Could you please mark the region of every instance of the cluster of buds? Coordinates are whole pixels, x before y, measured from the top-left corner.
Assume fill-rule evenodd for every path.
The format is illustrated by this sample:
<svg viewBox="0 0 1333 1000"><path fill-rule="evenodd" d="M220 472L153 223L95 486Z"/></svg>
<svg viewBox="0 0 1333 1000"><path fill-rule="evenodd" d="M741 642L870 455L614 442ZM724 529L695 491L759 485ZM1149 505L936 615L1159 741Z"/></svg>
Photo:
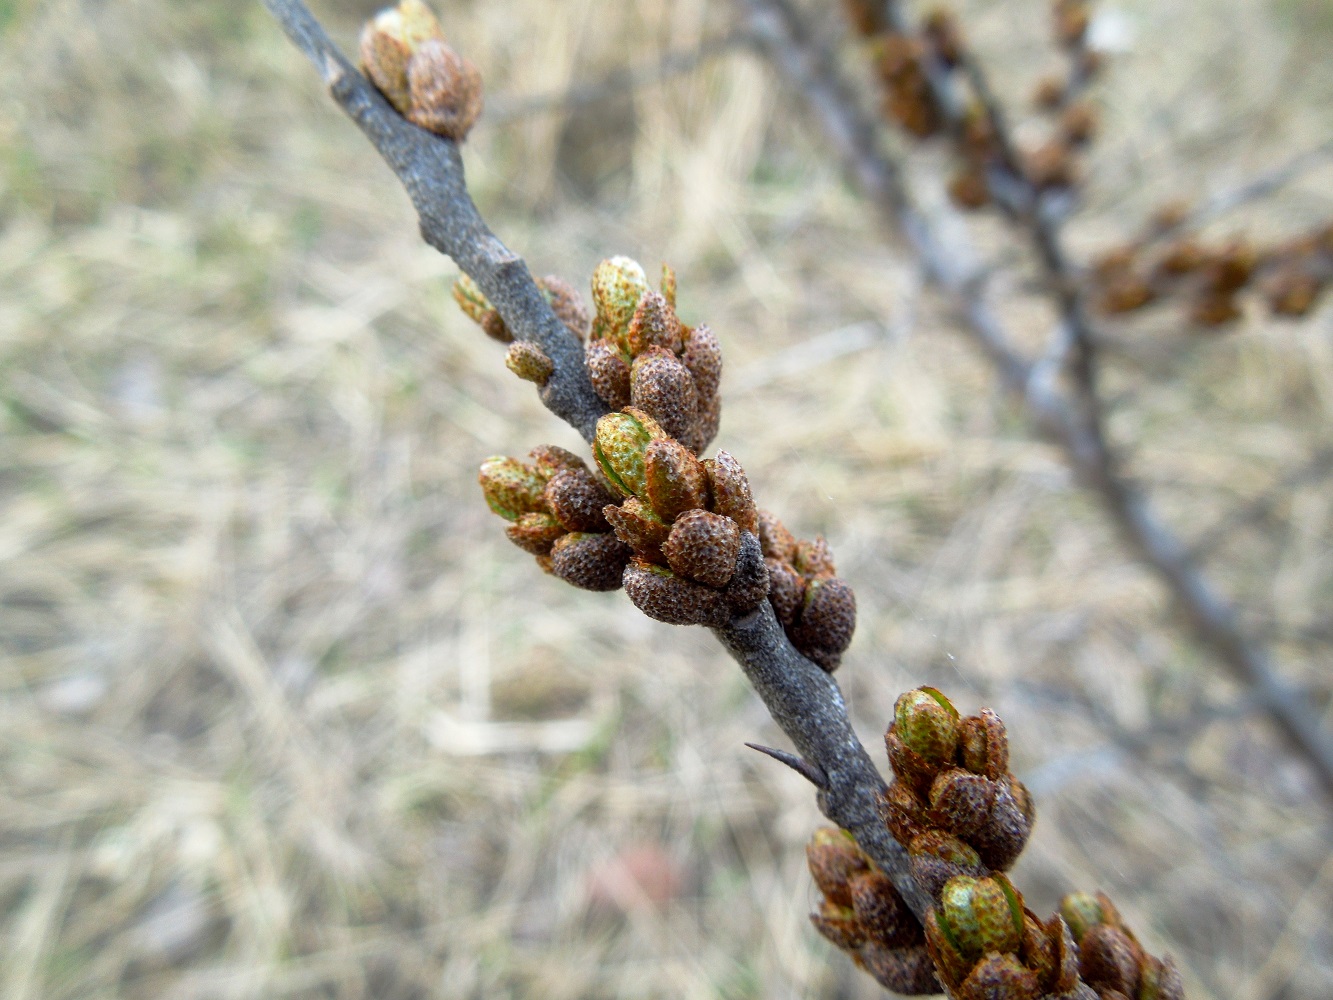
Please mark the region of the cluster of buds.
<svg viewBox="0 0 1333 1000"><path fill-rule="evenodd" d="M506 457L491 457L480 466L479 481L491 511L511 522L505 533L512 542L535 556L544 570L581 589L599 591L618 590L632 551L615 535L603 511L616 500L604 482L576 455L550 444L532 450L529 463Z"/></svg>
<svg viewBox="0 0 1333 1000"><path fill-rule="evenodd" d="M848 584L837 577L832 555L825 540L820 536L813 541L797 540L776 516L764 510L758 513L758 536L770 583L768 597L793 646L829 673L836 669L853 635L856 618L855 594Z"/></svg>
<svg viewBox="0 0 1333 1000"><path fill-rule="evenodd" d="M1010 868L1025 846L1035 817L1033 804L1024 785L1008 770L1009 754L1005 726L995 712L984 708L975 716L961 717L950 701L935 688L923 687L902 694L895 704L895 717L884 738L895 778L883 800L884 819L894 836L910 852L913 878L927 891L936 895L951 878L960 875L981 875Z"/></svg>
<svg viewBox="0 0 1333 1000"><path fill-rule="evenodd" d="M1059 914L1044 922L1025 906L1022 895L1003 874L982 877L960 875L949 879L941 889L938 904L928 913L925 925L926 944L938 975L954 1000L1033 1000L1076 995L1080 976L1079 956L1069 928Z"/></svg>
<svg viewBox="0 0 1333 1000"><path fill-rule="evenodd" d="M1199 326L1218 327L1241 317L1240 294L1257 287L1272 315L1292 318L1304 316L1314 307L1333 276L1333 224L1289 241L1260 249L1239 237L1219 246L1209 246L1190 236L1177 237L1158 252L1150 249L1157 241L1153 231L1140 241L1102 255L1090 273L1094 302L1102 314L1113 315L1134 311L1161 300L1177 296L1188 300L1190 319ZM1162 213L1158 225L1169 227L1179 212Z"/></svg>
<svg viewBox="0 0 1333 1000"><path fill-rule="evenodd" d="M539 345L531 341L516 339L498 312L468 275L463 275L456 282L452 291L453 297L465 313L492 339L509 345L505 361L508 368L520 377L542 387L554 371L554 364ZM557 318L581 340L586 336L589 324L588 310L577 291L565 281L554 275L536 279L536 284Z"/></svg>
<svg viewBox="0 0 1333 1000"><path fill-rule="evenodd" d="M1123 921L1111 901L1104 894L1072 893L1061 901L1060 914L1072 933L1079 954L1079 973L1084 982L1094 989L1101 1000L1184 1000L1184 987L1180 973L1169 957L1163 960L1147 954Z"/></svg>
<svg viewBox="0 0 1333 1000"><path fill-rule="evenodd" d="M384 9L363 28L359 49L361 64L368 77L396 110L419 127L457 141L464 139L478 118L482 108L482 79L476 67L446 44L440 23L421 0L403 0L394 7Z"/></svg>
<svg viewBox="0 0 1333 1000"><path fill-rule="evenodd" d="M881 35L876 41L877 54L876 69L884 89L883 109L886 116L918 139L925 139L936 134L942 127L943 115L927 76L925 61L929 52L928 41L894 33Z"/></svg>
<svg viewBox="0 0 1333 1000"><path fill-rule="evenodd" d="M822 898L817 912L810 915L811 922L821 935L852 957L856 964L892 992L904 995L926 995L941 992L934 965L926 947L923 928L888 878L844 830L828 827L817 830L806 847L808 867Z"/></svg>
<svg viewBox="0 0 1333 1000"><path fill-rule="evenodd" d="M616 535L634 554L624 572L624 586L633 603L652 618L672 624L723 625L734 615L750 612L767 596L769 580L757 537L757 513L745 473L739 463L725 451L703 461L646 412L633 406L599 419L593 455L616 497L603 513Z"/></svg>
<svg viewBox="0 0 1333 1000"><path fill-rule="evenodd" d="M669 434L697 456L717 433L721 411L719 389L722 361L719 340L706 325L687 327L675 313L676 284L674 272L664 265L660 293L650 289L643 267L627 257L614 257L598 263L591 281L595 312L585 357L595 392L613 411L632 406L650 416Z"/></svg>

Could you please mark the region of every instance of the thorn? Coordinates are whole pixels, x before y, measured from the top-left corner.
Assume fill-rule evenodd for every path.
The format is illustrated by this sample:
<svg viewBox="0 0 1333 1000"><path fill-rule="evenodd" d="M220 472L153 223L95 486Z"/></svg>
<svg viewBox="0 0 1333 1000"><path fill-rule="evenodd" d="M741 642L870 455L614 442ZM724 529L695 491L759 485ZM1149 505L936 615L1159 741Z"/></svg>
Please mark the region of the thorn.
<svg viewBox="0 0 1333 1000"><path fill-rule="evenodd" d="M764 754L786 765L804 777L821 790L826 789L828 782L825 772L817 765L787 751L747 742L746 746Z"/></svg>

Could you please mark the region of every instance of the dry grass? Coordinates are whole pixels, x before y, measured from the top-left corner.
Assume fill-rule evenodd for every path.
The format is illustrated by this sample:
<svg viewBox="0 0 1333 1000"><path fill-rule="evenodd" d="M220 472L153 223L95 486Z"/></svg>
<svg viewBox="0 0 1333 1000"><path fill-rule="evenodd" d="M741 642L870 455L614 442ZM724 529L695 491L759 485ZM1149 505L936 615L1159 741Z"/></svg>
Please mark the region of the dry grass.
<svg viewBox="0 0 1333 1000"><path fill-rule="evenodd" d="M807 787L740 744L782 739L709 636L648 622L619 595L579 594L536 571L479 503L472 472L485 455L574 441L509 374L448 298L453 266L419 243L405 197L256 4L2 0L0 16L0 718L0 996L37 997L871 997L878 992L809 930L802 846L818 817ZM751 56L733 56L620 101L478 128L466 157L483 211L535 268L581 280L612 251L672 261L681 272L682 312L719 330L728 352L728 407L720 443L743 459L761 499L803 534L826 532L861 600L861 626L842 675L871 746L899 690L926 681L1003 712L1043 816L1017 876L1041 910L1070 887L1106 888L1151 943L1178 956L1196 998L1312 1000L1333 994L1333 878L1327 809L1308 774L1172 620L1159 589L1129 560L1051 450L1033 442L900 252L880 241L793 107ZM1332 36L1324 0L1151 3L1120 3L1138 38L1103 85L1109 120L1078 242L1104 247L1161 197L1217 188L1326 137ZM1192 536L1327 444L1333 408L1333 311L1296 326L1253 318L1224 338L1190 338L1166 316L1119 329L1143 363L1116 369L1114 431L1177 525ZM720 3L545 4L449 4L447 23L498 94L540 93L728 30ZM1260 522L1232 533L1210 562L1255 624L1279 631L1327 624L1333 588L1333 489L1305 481ZM1043 3L968 4L1005 88L1022 94L1045 62ZM1327 168L1250 213L1253 226L1277 232L1333 212ZM1329 647L1280 645L1283 669L1328 703ZM349 40L369 3L317 3ZM1045 315L1024 300L1020 267L1010 310L1038 335Z"/></svg>

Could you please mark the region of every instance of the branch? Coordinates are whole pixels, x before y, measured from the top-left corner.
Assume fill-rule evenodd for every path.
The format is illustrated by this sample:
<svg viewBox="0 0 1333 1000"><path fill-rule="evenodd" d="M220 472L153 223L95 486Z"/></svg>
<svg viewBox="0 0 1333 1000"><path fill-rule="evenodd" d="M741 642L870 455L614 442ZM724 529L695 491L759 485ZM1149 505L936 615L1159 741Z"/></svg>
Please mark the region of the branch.
<svg viewBox="0 0 1333 1000"><path fill-rule="evenodd" d="M1328 792L1333 796L1333 739L1298 691L1278 676L1265 650L1242 633L1234 610L1197 569L1183 543L1158 517L1146 499L1114 473L1096 419L1059 391L1049 366L1029 363L1013 345L1014 340L986 302L984 274L973 264L975 254L967 244L946 242L947 229L914 205L898 165L882 153L875 139L875 125L850 98L828 54L820 53L787 0L736 0L774 64L809 103L828 139L887 225L907 237L927 276L954 304L968 333L992 362L1005 389L1022 401L1038 430L1059 445L1079 479L1097 495L1127 543L1164 583L1189 620L1197 637L1233 674L1256 691L1269 714L1313 768Z"/></svg>
<svg viewBox="0 0 1333 1000"><path fill-rule="evenodd" d="M300 0L264 0L293 42L314 62L341 108L355 121L399 177L416 207L426 242L452 257L478 284L516 335L539 342L557 367L542 395L547 407L591 440L597 420L606 409L589 384L580 344L548 309L521 258L504 247L486 226L467 193L456 144L407 124L346 60ZM932 900L911 878L907 852L891 835L879 815L880 796L887 786L852 728L843 697L834 679L792 647L766 599L757 610L712 630L745 673L772 716L806 760L817 766L827 779L817 798L823 815L850 833L889 877L919 919L924 919Z"/></svg>
<svg viewBox="0 0 1333 1000"><path fill-rule="evenodd" d="M522 258L506 247L487 227L467 191L461 157L456 142L418 128L402 118L342 54L301 0L265 0L265 5L291 39L313 62L337 103L360 128L401 181L418 213L421 233L426 242L455 261L474 280L517 338L537 343L554 364L554 372L540 391L542 402L554 414L572 425L587 440L591 442L597 420L607 409L593 389L583 362L582 344L551 311Z"/></svg>

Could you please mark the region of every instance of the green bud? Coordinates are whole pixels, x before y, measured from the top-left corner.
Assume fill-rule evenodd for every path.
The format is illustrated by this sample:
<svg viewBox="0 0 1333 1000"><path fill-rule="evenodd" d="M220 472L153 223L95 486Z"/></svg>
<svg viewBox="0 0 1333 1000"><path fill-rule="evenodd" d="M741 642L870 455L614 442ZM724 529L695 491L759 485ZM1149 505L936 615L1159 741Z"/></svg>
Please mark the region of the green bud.
<svg viewBox="0 0 1333 1000"><path fill-rule="evenodd" d="M544 511L543 495L546 480L525 464L515 459L502 456L496 456L486 460L481 466L478 479L487 503L494 512L507 520L516 521L523 513Z"/></svg>
<svg viewBox="0 0 1333 1000"><path fill-rule="evenodd" d="M913 751L929 764L945 764L951 761L956 751L959 725L959 714L949 700L934 687L922 687L905 693L899 697L895 706L895 719L897 734L907 748Z"/></svg>
<svg viewBox="0 0 1333 1000"><path fill-rule="evenodd" d="M541 386L546 384L554 370L554 364L540 346L533 342L517 340L510 344L505 357L505 364L512 372L521 378Z"/></svg>
<svg viewBox="0 0 1333 1000"><path fill-rule="evenodd" d="M650 440L666 435L651 417L631 407L620 412L607 414L600 418L597 425L593 450L595 458L609 482L623 496L646 495L645 451Z"/></svg>
<svg viewBox="0 0 1333 1000"><path fill-rule="evenodd" d="M1081 942L1084 936L1092 927L1107 922L1106 915L1101 902L1097 895L1085 892L1076 892L1067 895L1062 899L1059 912L1070 929L1075 942Z"/></svg>
<svg viewBox="0 0 1333 1000"><path fill-rule="evenodd" d="M627 349L628 329L641 297L650 290L644 270L636 261L624 256L617 256L601 261L595 269L592 278L592 297L596 313L593 336L612 339Z"/></svg>
<svg viewBox="0 0 1333 1000"><path fill-rule="evenodd" d="M443 40L443 31L431 10L419 0L402 0L397 6L383 9L364 28L360 38L359 55L363 67L374 84L400 113L407 113L411 103L408 74L410 60L423 43L430 40Z"/></svg>
<svg viewBox="0 0 1333 1000"><path fill-rule="evenodd" d="M1021 942L1023 927L1023 914L1021 898L1005 876L982 878L960 875L952 878L945 884L940 897L940 926L943 933L964 957L976 959L987 953L1006 953L1015 951Z"/></svg>

